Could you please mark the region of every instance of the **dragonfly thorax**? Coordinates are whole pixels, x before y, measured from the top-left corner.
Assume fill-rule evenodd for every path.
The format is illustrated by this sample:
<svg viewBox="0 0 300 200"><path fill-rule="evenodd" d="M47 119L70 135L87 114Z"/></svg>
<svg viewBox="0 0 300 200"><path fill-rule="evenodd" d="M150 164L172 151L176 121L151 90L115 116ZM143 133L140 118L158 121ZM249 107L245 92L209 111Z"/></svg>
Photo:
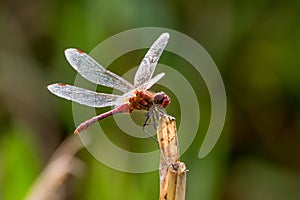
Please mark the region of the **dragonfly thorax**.
<svg viewBox="0 0 300 200"><path fill-rule="evenodd" d="M143 90L141 91L137 90L134 92L135 94L133 97L129 98L129 112L131 112L136 109L137 110L144 110L148 111L153 104L154 95L153 93L149 91Z"/></svg>
<svg viewBox="0 0 300 200"><path fill-rule="evenodd" d="M159 104L164 108L170 103L170 99L164 92L156 93L156 94L150 91L144 90L141 91L137 90L136 89L135 94L133 97L129 98L129 112L131 112L136 109L139 110L144 110L149 111L150 107L154 105L155 104Z"/></svg>

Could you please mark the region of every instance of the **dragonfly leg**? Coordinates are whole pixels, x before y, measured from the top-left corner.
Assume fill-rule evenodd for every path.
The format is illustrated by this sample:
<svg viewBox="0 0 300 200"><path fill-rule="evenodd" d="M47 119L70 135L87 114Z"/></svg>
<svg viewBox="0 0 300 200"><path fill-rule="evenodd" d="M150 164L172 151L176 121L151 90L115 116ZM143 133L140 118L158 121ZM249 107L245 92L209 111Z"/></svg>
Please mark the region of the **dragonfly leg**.
<svg viewBox="0 0 300 200"><path fill-rule="evenodd" d="M150 120L150 114L148 111L146 114L146 118L144 123L143 126L143 132L152 139L156 142L158 143L158 139L157 141L156 137L153 136L145 129L147 125L150 125L150 123L148 123Z"/></svg>
<svg viewBox="0 0 300 200"><path fill-rule="evenodd" d="M158 142L157 138L152 135L143 127L143 129L144 133L152 139L158 144Z"/></svg>
<svg viewBox="0 0 300 200"><path fill-rule="evenodd" d="M150 125L150 123L148 123L150 119L150 114L148 111L145 116L146 116L145 123L144 121L143 127L143 131L147 125Z"/></svg>

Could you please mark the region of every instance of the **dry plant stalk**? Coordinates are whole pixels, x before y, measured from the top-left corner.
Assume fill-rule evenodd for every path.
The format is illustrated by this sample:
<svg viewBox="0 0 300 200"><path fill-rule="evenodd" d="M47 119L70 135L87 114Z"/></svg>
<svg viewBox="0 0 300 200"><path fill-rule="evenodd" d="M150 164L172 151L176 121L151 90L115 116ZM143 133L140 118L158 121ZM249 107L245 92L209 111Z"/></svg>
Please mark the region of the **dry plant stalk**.
<svg viewBox="0 0 300 200"><path fill-rule="evenodd" d="M166 115L162 115L159 122L157 130L157 134L159 146L161 152L160 165L160 200L185 200L186 176L186 167L184 163L179 161L179 149L177 133L176 125L176 121L173 117Z"/></svg>
<svg viewBox="0 0 300 200"><path fill-rule="evenodd" d="M82 161L75 157L75 154L83 147L78 137L70 136L62 143L54 153L47 165L35 181L29 191L25 198L27 200L58 200L65 199L66 192L65 190L65 186L67 182L71 175L79 176L84 170L85 165Z"/></svg>

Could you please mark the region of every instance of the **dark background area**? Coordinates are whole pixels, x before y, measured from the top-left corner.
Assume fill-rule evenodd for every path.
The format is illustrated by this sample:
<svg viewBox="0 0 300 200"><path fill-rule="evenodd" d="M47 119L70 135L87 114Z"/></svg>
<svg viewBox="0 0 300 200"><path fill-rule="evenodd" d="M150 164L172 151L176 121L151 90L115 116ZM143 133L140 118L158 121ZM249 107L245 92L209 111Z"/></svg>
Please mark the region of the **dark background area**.
<svg viewBox="0 0 300 200"><path fill-rule="evenodd" d="M123 1L119 0L103 1L90 0L86 1L27 1L14 0L0 2L0 173L0 199L23 199L55 150L64 139L71 135L74 129L72 114L71 103L51 95L45 87L50 83L61 81L72 84L76 74L64 58L63 52L66 48L75 47L88 52L105 39L115 34L132 28L145 27L164 27L179 31L198 41L209 53L217 65L223 78L228 98L228 107L226 123L220 139L213 151L205 158L200 160L197 155L203 136L198 136L192 145L182 157L189 170L187 177L187 199L262 200L295 200L300 198L300 77L300 1L295 0L285 1L268 0L256 1L157 1L147 1L143 0ZM119 172L109 168L97 161L85 150L81 150L77 156L84 164L82 176L74 176L68 183L66 199L158 199L158 171L144 174L132 174ZM199 103L206 107L200 118L207 122L209 118L209 99L206 95L206 102ZM191 83L197 83L200 77L195 77L188 68L184 75L191 78ZM199 133L207 128L204 124ZM139 63L140 58L133 62ZM134 59L135 55L128 58Z"/></svg>

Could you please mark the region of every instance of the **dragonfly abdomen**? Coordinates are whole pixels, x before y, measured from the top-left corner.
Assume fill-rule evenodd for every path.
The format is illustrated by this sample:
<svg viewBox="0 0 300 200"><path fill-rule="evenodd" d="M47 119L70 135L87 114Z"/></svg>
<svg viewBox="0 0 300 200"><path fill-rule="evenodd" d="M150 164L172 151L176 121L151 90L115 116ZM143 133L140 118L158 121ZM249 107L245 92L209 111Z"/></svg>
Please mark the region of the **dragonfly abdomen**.
<svg viewBox="0 0 300 200"><path fill-rule="evenodd" d="M87 120L79 125L74 132L74 134L77 134L83 131L89 127L93 124L101 120L114 114L126 112L129 112L129 107L127 103L118 107L107 112L101 114L92 118Z"/></svg>

